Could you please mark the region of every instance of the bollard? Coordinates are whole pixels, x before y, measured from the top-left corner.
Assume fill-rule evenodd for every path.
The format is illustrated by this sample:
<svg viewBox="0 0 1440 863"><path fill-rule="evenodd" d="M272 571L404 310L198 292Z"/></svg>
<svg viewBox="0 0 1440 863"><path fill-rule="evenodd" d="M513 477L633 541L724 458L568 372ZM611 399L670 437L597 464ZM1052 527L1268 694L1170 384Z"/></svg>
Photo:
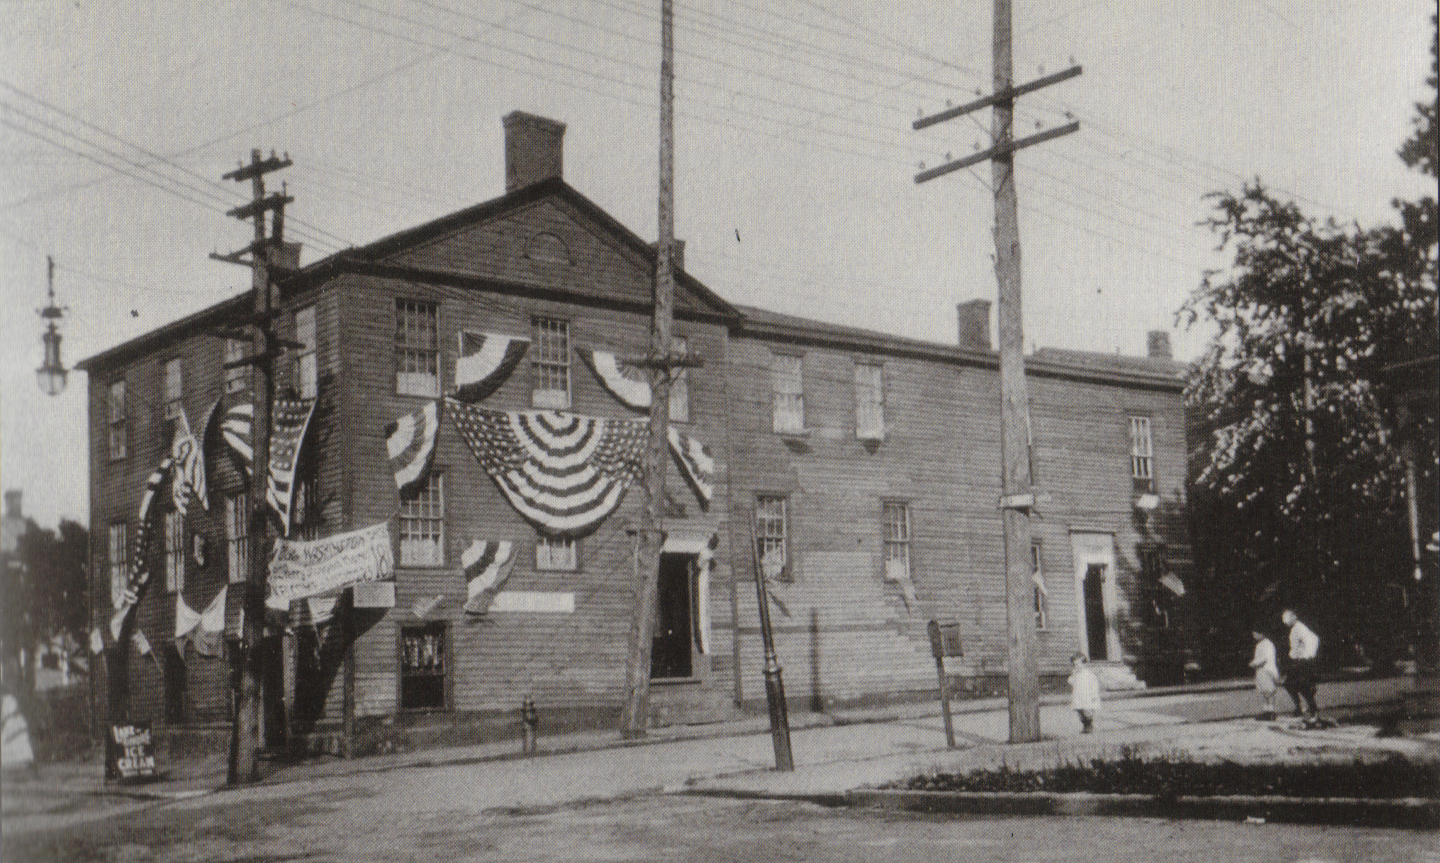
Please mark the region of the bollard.
<svg viewBox="0 0 1440 863"><path fill-rule="evenodd" d="M522 753L528 755L535 754L537 749L537 734L539 721L538 712L533 698L527 695L523 700L521 712L522 726Z"/></svg>

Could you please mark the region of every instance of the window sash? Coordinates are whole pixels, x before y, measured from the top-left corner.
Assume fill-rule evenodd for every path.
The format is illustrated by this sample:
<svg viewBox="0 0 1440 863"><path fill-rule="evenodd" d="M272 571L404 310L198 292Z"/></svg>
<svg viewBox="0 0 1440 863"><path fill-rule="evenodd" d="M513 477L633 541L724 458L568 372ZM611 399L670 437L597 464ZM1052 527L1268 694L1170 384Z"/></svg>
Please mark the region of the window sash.
<svg viewBox="0 0 1440 863"><path fill-rule="evenodd" d="M900 502L884 502L882 515L883 529L884 563L886 577L893 579L905 579L910 577L910 533L908 519L908 505Z"/></svg>
<svg viewBox="0 0 1440 863"><path fill-rule="evenodd" d="M574 538L566 537L548 537L542 536L536 542L536 570L572 571L578 569L578 544Z"/></svg>
<svg viewBox="0 0 1440 863"><path fill-rule="evenodd" d="M876 439L884 436L883 393L883 368L878 363L861 363L855 364L856 432L858 437L864 439Z"/></svg>
<svg viewBox="0 0 1440 863"><path fill-rule="evenodd" d="M540 318L533 320L536 380L532 402L536 407L557 408L568 408L570 404L570 371L568 321Z"/></svg>
<svg viewBox="0 0 1440 863"><path fill-rule="evenodd" d="M783 497L762 496L757 498L755 514L755 533L761 562L772 552L779 554L782 567L788 564L787 521L787 500Z"/></svg>
<svg viewBox="0 0 1440 863"><path fill-rule="evenodd" d="M181 359L176 358L166 361L164 367L164 418L173 419L180 415L183 403L183 364Z"/></svg>
<svg viewBox="0 0 1440 863"><path fill-rule="evenodd" d="M295 341L303 345L298 351L296 357L296 386L302 398L316 398L318 386L317 349L317 328L316 307L312 305L297 310L294 317Z"/></svg>
<svg viewBox="0 0 1440 863"><path fill-rule="evenodd" d="M773 430L780 433L804 431L803 358L798 356L778 354L773 357L771 374L774 410L773 415Z"/></svg>
<svg viewBox="0 0 1440 863"><path fill-rule="evenodd" d="M669 397L669 420L677 422L689 422L689 395L688 386L689 368L681 366L674 369L671 381ZM677 354L684 355L688 354L688 340L684 337L672 337L672 348Z"/></svg>
<svg viewBox="0 0 1440 863"><path fill-rule="evenodd" d="M444 510L443 475L434 472L425 485L418 490L414 497L402 500L399 516L400 564L407 566L439 566L444 564Z"/></svg>
<svg viewBox="0 0 1440 863"><path fill-rule="evenodd" d="M174 510L165 512L165 560L166 588L170 593L184 590L184 566L185 556L183 515Z"/></svg>
<svg viewBox="0 0 1440 863"><path fill-rule="evenodd" d="M396 299L396 388L398 394L431 397L438 397L440 392L438 336L438 308L437 304Z"/></svg>
<svg viewBox="0 0 1440 863"><path fill-rule="evenodd" d="M242 365L224 368L224 392L228 394L242 391L249 388L249 367ZM246 344L243 340L226 338L224 348L224 361L226 365L243 359L247 356Z"/></svg>
<svg viewBox="0 0 1440 863"><path fill-rule="evenodd" d="M110 584L112 607L118 609L121 604L128 577L127 540L126 542L127 526L123 521L108 525L107 548L107 566Z"/></svg>
<svg viewBox="0 0 1440 863"><path fill-rule="evenodd" d="M448 638L444 624L429 624L420 626L401 626L398 655L400 708L404 710L417 709L444 709L446 705L446 685Z"/></svg>
<svg viewBox="0 0 1440 863"><path fill-rule="evenodd" d="M1132 478L1138 480L1153 480L1153 453L1150 421L1148 417L1131 416L1129 420Z"/></svg>
<svg viewBox="0 0 1440 863"><path fill-rule="evenodd" d="M1032 590L1034 598L1035 626L1037 630L1047 629L1048 608L1042 558L1042 545L1037 542L1031 545L1032 569Z"/></svg>
<svg viewBox="0 0 1440 863"><path fill-rule="evenodd" d="M127 423L126 390L124 380L111 383L108 393L108 411L109 429L108 442L110 459L125 458L127 449Z"/></svg>
<svg viewBox="0 0 1440 863"><path fill-rule="evenodd" d="M248 531L249 510L248 494L241 493L226 498L226 528L228 577L230 583L244 582L248 578L250 554Z"/></svg>

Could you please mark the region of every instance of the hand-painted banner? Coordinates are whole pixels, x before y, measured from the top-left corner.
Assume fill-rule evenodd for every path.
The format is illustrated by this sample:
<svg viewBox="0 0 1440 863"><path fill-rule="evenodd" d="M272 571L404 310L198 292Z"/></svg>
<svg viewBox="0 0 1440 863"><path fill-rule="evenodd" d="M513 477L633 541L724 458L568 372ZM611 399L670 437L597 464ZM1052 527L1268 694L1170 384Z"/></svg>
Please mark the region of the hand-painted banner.
<svg viewBox="0 0 1440 863"><path fill-rule="evenodd" d="M495 391L510 375L522 359L530 344L529 338L463 330L458 334L459 352L455 368L456 391L454 397L463 402L472 403L483 399Z"/></svg>
<svg viewBox="0 0 1440 863"><path fill-rule="evenodd" d="M270 562L268 607L283 609L293 600L314 596L357 583L389 579L395 572L388 521L366 528L314 541L291 541L278 538Z"/></svg>
<svg viewBox="0 0 1440 863"><path fill-rule="evenodd" d="M595 374L605 388L624 404L636 410L648 409L652 402L652 388L644 369L621 363L614 353L581 348L576 351Z"/></svg>

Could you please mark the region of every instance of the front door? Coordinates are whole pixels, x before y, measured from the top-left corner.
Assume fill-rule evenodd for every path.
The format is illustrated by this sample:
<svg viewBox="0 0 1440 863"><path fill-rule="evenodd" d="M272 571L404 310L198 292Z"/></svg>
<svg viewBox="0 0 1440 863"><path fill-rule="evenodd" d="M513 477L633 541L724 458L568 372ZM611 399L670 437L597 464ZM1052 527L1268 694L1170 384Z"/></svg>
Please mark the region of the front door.
<svg viewBox="0 0 1440 863"><path fill-rule="evenodd" d="M1075 576L1078 646L1091 660L1104 660L1120 657L1120 647L1116 623L1117 600L1115 580L1115 555L1113 534L1097 532L1071 532L1071 539Z"/></svg>
<svg viewBox="0 0 1440 863"><path fill-rule="evenodd" d="M691 589L691 564L695 556L690 554L665 553L661 555L657 597L657 609L651 657L651 678L690 678L693 673L692 652Z"/></svg>
<svg viewBox="0 0 1440 863"><path fill-rule="evenodd" d="M1101 564L1089 564L1087 568L1083 584L1084 613L1086 625L1086 641L1089 658L1094 661L1108 659L1108 647L1106 635L1106 616L1104 608L1104 588L1105 566Z"/></svg>

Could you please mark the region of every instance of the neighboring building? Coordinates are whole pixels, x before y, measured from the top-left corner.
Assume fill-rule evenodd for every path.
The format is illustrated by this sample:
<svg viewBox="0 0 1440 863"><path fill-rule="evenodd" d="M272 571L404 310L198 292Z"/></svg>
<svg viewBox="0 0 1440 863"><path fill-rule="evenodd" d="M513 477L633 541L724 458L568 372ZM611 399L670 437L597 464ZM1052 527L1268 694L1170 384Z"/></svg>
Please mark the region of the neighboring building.
<svg viewBox="0 0 1440 863"><path fill-rule="evenodd" d="M614 420L644 420L618 394L625 386L581 354L644 355L649 337L654 249L560 179L564 125L517 112L506 117L506 195L305 267L281 281L280 336L303 345L278 366L278 390L317 400L295 473L292 537L315 538L388 523L396 562L393 608L353 608L301 601L268 640L266 736L271 743L333 739L350 700L363 752L384 735L457 740L513 733L522 698L534 697L546 729L615 724L621 700L632 602L634 531L643 492L636 487L603 519L575 535L542 527L493 481L458 423L442 416L432 466L412 492L397 496L386 427L457 389L457 361L475 354L480 336L530 340L523 362L476 406L493 411L561 410ZM798 705L924 697L935 689L925 625L931 617L960 621L966 656L955 667L970 692L1003 687L1006 618L999 509L998 370L984 301L961 306L961 347L928 343L731 306L686 272L679 260L675 333L704 366L685 370L670 403L673 426L715 456L713 496L706 503L673 460L669 467L651 705L655 722L705 721L764 703L751 545L784 564L773 590L789 614L774 615L788 693ZM1185 452L1179 368L1157 342L1146 359L1043 350L1028 359L1037 483L1050 495L1035 521L1036 607L1042 674L1056 682L1074 649L1152 678L1181 654L1179 594L1190 565L1182 518ZM184 728L223 720L230 710L228 644L172 640L176 620L207 607L227 584L244 580L248 502L237 460L212 421L251 396L243 368L224 369L246 349L212 334L246 317L249 296L239 296L85 360L90 386L94 620L103 623L120 600L145 479L168 452L181 415L201 437L208 470L208 506L156 510L148 553L152 583L136 614L157 661L130 662L130 715ZM467 614L462 558L476 541L516 543L518 561L487 614ZM226 593L225 633L238 634L239 590Z"/></svg>

